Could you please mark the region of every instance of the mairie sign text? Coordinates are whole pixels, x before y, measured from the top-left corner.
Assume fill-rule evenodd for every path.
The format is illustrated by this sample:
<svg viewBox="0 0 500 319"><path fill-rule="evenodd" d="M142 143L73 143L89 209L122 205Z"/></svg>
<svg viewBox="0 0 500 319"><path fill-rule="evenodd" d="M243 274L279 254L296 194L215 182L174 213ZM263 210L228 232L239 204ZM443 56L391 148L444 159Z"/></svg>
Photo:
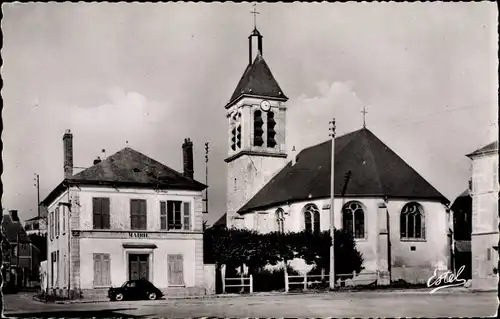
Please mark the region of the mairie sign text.
<svg viewBox="0 0 500 319"><path fill-rule="evenodd" d="M146 238L148 237L148 233L142 232L129 232L129 236L132 238Z"/></svg>

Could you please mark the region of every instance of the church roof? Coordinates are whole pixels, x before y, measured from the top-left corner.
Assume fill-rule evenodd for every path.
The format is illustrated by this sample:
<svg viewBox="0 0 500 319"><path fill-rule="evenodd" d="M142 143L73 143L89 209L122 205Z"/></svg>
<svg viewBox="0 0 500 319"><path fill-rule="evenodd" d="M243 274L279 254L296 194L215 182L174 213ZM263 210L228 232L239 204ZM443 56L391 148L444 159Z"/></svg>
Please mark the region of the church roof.
<svg viewBox="0 0 500 319"><path fill-rule="evenodd" d="M43 202L43 204L47 205L64 190L67 184L74 185L107 185L115 187L127 187L169 189L198 190L202 190L207 187L203 184L198 182L139 152L127 147L96 164L76 174L62 182L57 188L53 190Z"/></svg>
<svg viewBox="0 0 500 319"><path fill-rule="evenodd" d="M480 148L473 152L469 154L466 155L469 157L471 157L487 153L498 152L498 141L495 141L481 148Z"/></svg>
<svg viewBox="0 0 500 319"><path fill-rule="evenodd" d="M248 65L235 90L230 99L228 105L233 103L243 95L276 98L286 100L288 99L283 92L272 74L270 69L261 54L258 53L252 64Z"/></svg>
<svg viewBox="0 0 500 319"><path fill-rule="evenodd" d="M351 172L344 193L344 197L379 197L438 200L447 202L446 198L369 130L365 128L360 130L335 138L335 196L341 196L344 187L346 173ZM239 213L249 212L258 209L264 209L283 204L320 198L326 198L330 196L331 152L331 139L303 150L298 154L294 165L290 162L278 173L252 198L240 209Z"/></svg>

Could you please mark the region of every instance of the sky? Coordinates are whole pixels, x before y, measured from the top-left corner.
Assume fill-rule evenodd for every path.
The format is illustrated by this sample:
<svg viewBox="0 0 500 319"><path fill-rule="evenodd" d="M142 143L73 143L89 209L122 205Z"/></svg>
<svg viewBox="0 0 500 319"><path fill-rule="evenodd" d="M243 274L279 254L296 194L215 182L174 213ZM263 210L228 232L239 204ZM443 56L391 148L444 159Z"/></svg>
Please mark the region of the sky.
<svg viewBox="0 0 500 319"><path fill-rule="evenodd" d="M42 200L63 178L62 136L67 128L74 134L74 166L89 167L104 148L109 156L127 145L177 170L182 172L182 143L187 136L194 142L195 179L205 182L205 142L210 142L209 165L209 213L206 219L211 224L226 211L226 187L227 123L224 109L248 62L248 36L253 28L252 4L160 3L156 4L68 3L2 4L3 60L1 74L3 81L3 185L2 206L7 209L18 209L21 220L36 216L37 192L33 181L36 172L40 177L40 195ZM366 106L366 126L452 202L468 186L470 160L464 156L498 137L498 63L497 8L494 2L428 3L301 3L257 4L257 26L263 36L263 56L287 97L287 147L300 149L328 140L328 121L335 116L338 136L362 128L362 109Z"/></svg>

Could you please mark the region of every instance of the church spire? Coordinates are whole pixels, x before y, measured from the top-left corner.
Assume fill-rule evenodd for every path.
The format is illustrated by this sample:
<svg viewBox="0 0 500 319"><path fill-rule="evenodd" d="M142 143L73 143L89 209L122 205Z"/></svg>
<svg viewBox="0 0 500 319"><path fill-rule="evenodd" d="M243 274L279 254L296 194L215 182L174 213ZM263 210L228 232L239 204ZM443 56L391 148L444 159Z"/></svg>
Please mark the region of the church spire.
<svg viewBox="0 0 500 319"><path fill-rule="evenodd" d="M262 49L262 36L256 27L256 15L261 13L256 11L256 3L252 6L254 7L253 11L249 12L252 13L254 17L254 28L252 32L249 37L249 65L251 65L253 61L254 57L252 47L253 38L256 37L257 39L257 51L256 55L261 55L263 54Z"/></svg>

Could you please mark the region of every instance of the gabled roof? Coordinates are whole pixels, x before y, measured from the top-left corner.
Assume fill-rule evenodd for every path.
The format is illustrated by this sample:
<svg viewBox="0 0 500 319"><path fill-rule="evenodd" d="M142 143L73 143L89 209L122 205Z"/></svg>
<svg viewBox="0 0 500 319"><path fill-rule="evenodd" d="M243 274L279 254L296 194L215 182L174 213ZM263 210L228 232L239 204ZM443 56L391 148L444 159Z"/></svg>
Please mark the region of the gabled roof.
<svg viewBox="0 0 500 319"><path fill-rule="evenodd" d="M2 227L5 238L11 243L17 242L17 236L19 233L19 242L32 242L20 222L14 222L9 214L4 214L2 221Z"/></svg>
<svg viewBox="0 0 500 319"><path fill-rule="evenodd" d="M335 139L335 195L340 197L344 187L346 173L351 172L344 194L345 197L380 197L437 200L447 202L446 198L395 153L374 135L370 130L364 128ZM326 198L330 196L331 152L331 139L303 150L297 155L296 162L292 167L291 161L267 184L238 211L241 213L277 206L282 204L319 198Z"/></svg>
<svg viewBox="0 0 500 319"><path fill-rule="evenodd" d="M264 97L286 100L288 99L273 76L270 69L260 53L255 58L253 63L248 65L239 82L226 107L239 99L242 95Z"/></svg>
<svg viewBox="0 0 500 319"><path fill-rule="evenodd" d="M25 220L25 222L34 221L45 218L41 216L36 216Z"/></svg>
<svg viewBox="0 0 500 319"><path fill-rule="evenodd" d="M123 149L94 165L63 181L57 188L52 191L42 203L46 205L50 204L68 185L90 185L88 186L106 185L114 187L132 187L152 189L169 189L192 190L200 191L205 189L207 186L192 179L139 152L127 147Z"/></svg>
<svg viewBox="0 0 500 319"><path fill-rule="evenodd" d="M478 149L475 151L471 153L466 155L466 156L471 157L488 153L498 153L498 141L495 141L483 147Z"/></svg>

